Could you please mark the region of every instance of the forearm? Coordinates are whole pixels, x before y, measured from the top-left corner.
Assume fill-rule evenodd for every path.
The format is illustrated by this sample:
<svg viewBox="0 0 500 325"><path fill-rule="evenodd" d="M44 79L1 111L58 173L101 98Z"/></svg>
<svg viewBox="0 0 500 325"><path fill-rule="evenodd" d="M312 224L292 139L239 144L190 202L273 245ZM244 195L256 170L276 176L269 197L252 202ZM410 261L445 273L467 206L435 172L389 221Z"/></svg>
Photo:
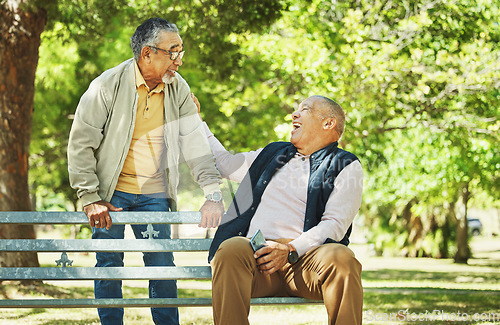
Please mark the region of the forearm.
<svg viewBox="0 0 500 325"><path fill-rule="evenodd" d="M215 157L217 168L223 177L237 182L241 182L246 174L249 168L262 149L255 151L249 151L251 152L233 154L228 151L213 134L206 123L203 123L205 134L206 135L212 151Z"/></svg>
<svg viewBox="0 0 500 325"><path fill-rule="evenodd" d="M350 224L345 227L346 222L339 221L335 220L323 220L316 226L303 233L299 237L294 240L290 242L296 249L300 257L302 256L307 252L325 243L328 238L330 238L336 241L340 241L344 236ZM342 236L339 234L343 232Z"/></svg>
<svg viewBox="0 0 500 325"><path fill-rule="evenodd" d="M167 129L178 128L180 143L180 149L184 158L190 169L194 180L200 185L206 195L215 191L220 191L220 184L222 181L220 174L215 165L215 159L212 153L204 132L202 122L197 112L197 108L191 97L188 85L184 81L179 84L179 98L178 102L179 108L179 114L178 121L172 121L171 125L167 125Z"/></svg>
<svg viewBox="0 0 500 325"><path fill-rule="evenodd" d="M92 149L82 147L79 141L75 141L70 137L68 148L68 169L70 185L73 188L77 190L77 196L81 199L84 206L94 202L100 201L101 199L97 193L99 188L99 181L96 172L96 161Z"/></svg>

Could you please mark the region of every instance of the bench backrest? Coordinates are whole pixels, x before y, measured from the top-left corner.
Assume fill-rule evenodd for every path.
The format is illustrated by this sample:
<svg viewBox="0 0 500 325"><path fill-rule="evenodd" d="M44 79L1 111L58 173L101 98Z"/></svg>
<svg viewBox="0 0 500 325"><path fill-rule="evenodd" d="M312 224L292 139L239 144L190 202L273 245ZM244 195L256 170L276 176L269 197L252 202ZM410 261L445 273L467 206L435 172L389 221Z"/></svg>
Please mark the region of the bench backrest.
<svg viewBox="0 0 500 325"><path fill-rule="evenodd" d="M155 252L159 251L182 252L207 251L210 245L211 239L161 239L149 240L155 235L151 232L143 235L146 239L126 239L118 240L96 239L0 239L0 251L13 252L61 252L61 258L54 267L27 268L21 267L8 267L0 268L0 279L7 280L73 280L77 279L86 280L99 279L103 280L118 279L211 279L210 266L204 266L162 267L143 267L103 268L71 266L72 262L68 259L67 252ZM201 216L199 212L120 212L111 214L114 224L196 224L200 222ZM0 212L0 224L87 224L88 220L83 212Z"/></svg>
<svg viewBox="0 0 500 325"><path fill-rule="evenodd" d="M205 255L206 266L144 267L108 267L104 268L75 266L68 257L67 252L155 252L159 251L182 252L193 252L208 251L212 239L151 239L154 231L146 231L144 235L148 239L125 239L121 240L97 239L0 239L0 252L61 252L61 258L56 260L53 267L0 267L0 280L143 280L172 280L211 279L211 270ZM99 306L114 307L191 306L211 306L211 298L128 298L94 299L0 299L0 308L94 308ZM0 226L4 224L42 224L49 225L72 224L88 224L88 219L83 212L10 212L0 211ZM199 224L201 217L200 212L110 212L114 224ZM250 303L260 305L303 304L319 304L323 302L294 297L271 297L267 298L253 298Z"/></svg>

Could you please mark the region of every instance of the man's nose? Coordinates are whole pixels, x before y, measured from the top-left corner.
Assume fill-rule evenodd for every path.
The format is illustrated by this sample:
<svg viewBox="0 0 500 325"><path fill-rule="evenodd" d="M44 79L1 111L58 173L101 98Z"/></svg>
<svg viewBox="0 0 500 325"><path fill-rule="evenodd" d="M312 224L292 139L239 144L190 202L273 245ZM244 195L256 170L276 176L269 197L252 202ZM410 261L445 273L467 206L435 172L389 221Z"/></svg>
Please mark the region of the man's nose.
<svg viewBox="0 0 500 325"><path fill-rule="evenodd" d="M296 111L292 113L292 119L295 119L299 117L299 111Z"/></svg>
<svg viewBox="0 0 500 325"><path fill-rule="evenodd" d="M174 59L174 64L180 67L181 65L182 67L183 62L181 58L179 57L177 57L175 61Z"/></svg>

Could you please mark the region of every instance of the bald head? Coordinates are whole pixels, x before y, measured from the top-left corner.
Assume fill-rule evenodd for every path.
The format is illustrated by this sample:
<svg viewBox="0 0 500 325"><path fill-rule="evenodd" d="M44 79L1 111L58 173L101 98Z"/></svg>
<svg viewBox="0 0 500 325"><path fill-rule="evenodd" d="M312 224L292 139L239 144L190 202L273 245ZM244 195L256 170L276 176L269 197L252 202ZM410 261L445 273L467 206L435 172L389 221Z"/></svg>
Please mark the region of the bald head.
<svg viewBox="0 0 500 325"><path fill-rule="evenodd" d="M318 99L318 104L320 104L318 108L322 117L325 118L334 118L336 121L335 131L338 133L339 138L341 137L344 131L345 127L345 114L341 106L333 100L327 97L319 95L318 94L310 97Z"/></svg>

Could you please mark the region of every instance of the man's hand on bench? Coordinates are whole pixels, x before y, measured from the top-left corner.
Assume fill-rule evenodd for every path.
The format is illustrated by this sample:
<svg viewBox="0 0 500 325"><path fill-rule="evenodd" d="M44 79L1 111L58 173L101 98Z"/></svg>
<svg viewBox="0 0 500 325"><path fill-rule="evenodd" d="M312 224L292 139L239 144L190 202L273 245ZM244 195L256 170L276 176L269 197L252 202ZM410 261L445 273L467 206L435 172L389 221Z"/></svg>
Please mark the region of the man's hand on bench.
<svg viewBox="0 0 500 325"><path fill-rule="evenodd" d="M112 224L112 220L109 214L109 211L121 211L124 209L115 207L111 203L101 200L87 205L83 208L85 213L89 219L89 223L91 227L101 228L105 228L109 230Z"/></svg>
<svg viewBox="0 0 500 325"><path fill-rule="evenodd" d="M218 226L221 220L222 216L224 212L224 208L223 201L215 202L207 200L204 204L200 209L202 216L201 223L197 226L204 228L214 228Z"/></svg>

